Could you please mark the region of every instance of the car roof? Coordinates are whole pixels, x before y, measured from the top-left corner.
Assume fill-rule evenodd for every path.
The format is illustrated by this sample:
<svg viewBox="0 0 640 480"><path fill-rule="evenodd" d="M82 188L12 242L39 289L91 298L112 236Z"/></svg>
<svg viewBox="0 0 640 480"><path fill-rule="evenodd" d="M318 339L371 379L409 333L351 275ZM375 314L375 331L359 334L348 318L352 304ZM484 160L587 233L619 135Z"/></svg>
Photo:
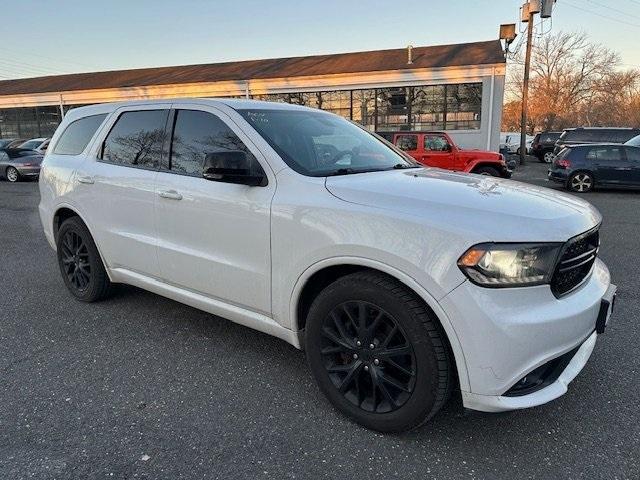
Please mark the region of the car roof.
<svg viewBox="0 0 640 480"><path fill-rule="evenodd" d="M105 113L110 113L116 109L128 106L163 104L196 104L216 106L224 105L232 108L236 110L245 109L293 110L305 110L317 112L320 110L298 105L280 102L272 102L248 99L213 98L186 97L188 98L177 98L146 100L127 101L113 102L77 107L70 110L67 115L71 115L77 118Z"/></svg>
<svg viewBox="0 0 640 480"><path fill-rule="evenodd" d="M573 128L568 128L564 129L564 131L568 131L589 130L616 130L631 131L640 130L640 129L632 127L575 127Z"/></svg>

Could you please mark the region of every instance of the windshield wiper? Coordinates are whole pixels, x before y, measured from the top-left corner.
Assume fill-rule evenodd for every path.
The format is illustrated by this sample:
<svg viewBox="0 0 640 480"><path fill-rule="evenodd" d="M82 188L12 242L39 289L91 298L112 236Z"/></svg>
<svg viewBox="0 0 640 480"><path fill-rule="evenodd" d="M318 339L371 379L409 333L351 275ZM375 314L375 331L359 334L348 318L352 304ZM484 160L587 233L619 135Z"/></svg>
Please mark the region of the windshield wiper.
<svg viewBox="0 0 640 480"><path fill-rule="evenodd" d="M399 164L395 164L391 169L403 169L420 168L420 166L418 165L414 165L398 163Z"/></svg>

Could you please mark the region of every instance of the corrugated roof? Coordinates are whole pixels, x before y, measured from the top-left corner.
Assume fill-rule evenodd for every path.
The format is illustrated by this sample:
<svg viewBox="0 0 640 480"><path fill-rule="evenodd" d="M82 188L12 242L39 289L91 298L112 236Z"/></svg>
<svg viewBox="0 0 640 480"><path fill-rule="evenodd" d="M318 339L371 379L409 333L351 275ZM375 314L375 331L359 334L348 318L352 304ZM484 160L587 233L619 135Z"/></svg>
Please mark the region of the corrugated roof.
<svg viewBox="0 0 640 480"><path fill-rule="evenodd" d="M413 65L407 66L407 49L396 49L324 55L205 64L72 74L0 81L0 95L11 95L97 89L239 80L277 78L352 73L474 65L505 63L502 47L499 40L461 44L420 47L413 47Z"/></svg>

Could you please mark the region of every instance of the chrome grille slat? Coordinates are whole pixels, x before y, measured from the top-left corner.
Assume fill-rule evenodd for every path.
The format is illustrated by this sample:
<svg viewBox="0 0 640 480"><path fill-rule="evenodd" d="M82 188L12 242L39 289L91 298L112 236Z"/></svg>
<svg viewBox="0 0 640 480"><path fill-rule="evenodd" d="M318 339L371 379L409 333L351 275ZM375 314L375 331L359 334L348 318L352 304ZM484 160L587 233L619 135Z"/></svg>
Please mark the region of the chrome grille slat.
<svg viewBox="0 0 640 480"><path fill-rule="evenodd" d="M589 255L595 253L597 253L598 249L599 248L594 248L582 254L572 258L559 262L563 265L576 261Z"/></svg>

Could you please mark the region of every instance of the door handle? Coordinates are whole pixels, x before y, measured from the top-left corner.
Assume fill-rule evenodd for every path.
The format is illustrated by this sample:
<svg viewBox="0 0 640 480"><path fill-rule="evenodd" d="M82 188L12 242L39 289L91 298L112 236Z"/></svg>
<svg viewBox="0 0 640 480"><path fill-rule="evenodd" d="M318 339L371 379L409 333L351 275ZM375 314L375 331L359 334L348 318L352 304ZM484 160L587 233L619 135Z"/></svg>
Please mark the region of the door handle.
<svg viewBox="0 0 640 480"><path fill-rule="evenodd" d="M78 174L77 179L79 183L88 184L94 184L94 180L93 177L85 175L79 175Z"/></svg>
<svg viewBox="0 0 640 480"><path fill-rule="evenodd" d="M174 190L169 190L165 191L161 191L159 192L159 196L163 198L175 200L180 200L183 198L181 194Z"/></svg>

